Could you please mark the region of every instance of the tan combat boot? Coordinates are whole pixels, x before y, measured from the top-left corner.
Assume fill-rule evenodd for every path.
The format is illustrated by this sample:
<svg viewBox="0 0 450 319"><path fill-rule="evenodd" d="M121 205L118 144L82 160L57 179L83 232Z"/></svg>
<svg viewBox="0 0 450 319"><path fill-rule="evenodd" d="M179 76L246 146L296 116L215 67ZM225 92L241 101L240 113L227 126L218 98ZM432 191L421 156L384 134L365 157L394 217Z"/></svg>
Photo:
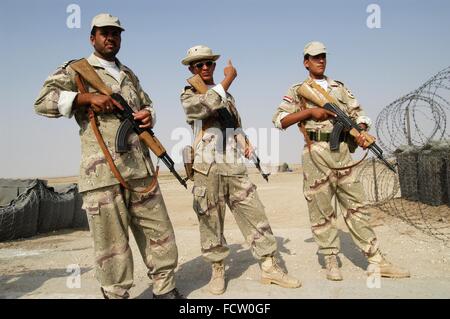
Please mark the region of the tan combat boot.
<svg viewBox="0 0 450 319"><path fill-rule="evenodd" d="M368 276L375 273L379 273L381 277L394 278L406 278L410 277L409 271L403 268L396 266L391 263L378 251L372 256L368 257L369 266L367 270Z"/></svg>
<svg viewBox="0 0 450 319"><path fill-rule="evenodd" d="M293 277L286 274L280 267L277 263L276 257L270 256L272 257L265 257L261 265L262 274L261 279L262 284L269 284L273 283L285 288L296 288L301 287L301 282L297 279Z"/></svg>
<svg viewBox="0 0 450 319"><path fill-rule="evenodd" d="M333 281L342 281L343 279L341 272L339 268L338 261L336 255L328 255L324 257L327 271L326 279Z"/></svg>
<svg viewBox="0 0 450 319"><path fill-rule="evenodd" d="M225 267L223 261L219 262L216 262L212 263L212 273L208 288L210 293L217 295L223 294L225 291Z"/></svg>

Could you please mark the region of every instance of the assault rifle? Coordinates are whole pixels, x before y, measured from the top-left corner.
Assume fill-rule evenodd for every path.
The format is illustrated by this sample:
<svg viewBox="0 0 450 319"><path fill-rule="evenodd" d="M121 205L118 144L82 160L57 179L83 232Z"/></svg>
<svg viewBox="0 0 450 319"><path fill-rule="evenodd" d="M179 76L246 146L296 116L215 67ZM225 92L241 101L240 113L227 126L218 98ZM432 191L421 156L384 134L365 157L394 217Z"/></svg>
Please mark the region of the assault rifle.
<svg viewBox="0 0 450 319"><path fill-rule="evenodd" d="M336 114L336 118L332 120L334 126L330 138L330 150L335 151L339 149L339 139L343 131L343 130L348 131L349 134L355 138L362 134L365 138L367 142L369 150L374 154L391 170L396 173L395 167L384 158L382 149L376 144L374 138L365 131L360 128L354 121L331 100L325 97L319 97L312 89L309 85L304 83L298 89L298 94L319 106L324 108Z"/></svg>
<svg viewBox="0 0 450 319"><path fill-rule="evenodd" d="M117 102L120 104L121 108L115 108L114 113L122 122L116 135L116 152L121 153L126 153L129 149L127 144L127 140L130 133L134 131L139 137L154 154L163 161L170 171L185 188L187 189L186 181L179 176L174 167L174 162L167 153L164 147L156 137L152 129L148 128L144 129L139 127L140 123L134 119L133 110L121 95L112 91L101 79L93 68L86 59L81 59L69 65L86 81L94 88L98 90L102 94L110 96Z"/></svg>
<svg viewBox="0 0 450 319"><path fill-rule="evenodd" d="M125 153L129 151L129 146L127 142L129 134L134 131L139 137L156 156L161 159L164 164L168 167L170 171L185 188L187 188L186 182L177 172L174 167L174 162L168 154L163 146L156 137L152 129L148 128L144 129L139 127L140 123L134 119L132 109L121 95L116 93L114 93L110 96L123 107L123 110L116 108L114 114L122 121L116 135L115 145L117 153Z"/></svg>
<svg viewBox="0 0 450 319"><path fill-rule="evenodd" d="M236 119L231 115L227 108L223 107L216 110L217 115L222 128L225 132L228 127L234 129L236 140L242 151L248 147L251 147L251 143L241 127L238 127ZM205 94L208 88L207 87L200 76L198 74L186 80L190 84L201 94ZM253 150L249 159L253 162L255 166L258 170L263 178L268 182L268 178L270 175L270 173L266 173L262 170L259 157L258 157L253 148Z"/></svg>

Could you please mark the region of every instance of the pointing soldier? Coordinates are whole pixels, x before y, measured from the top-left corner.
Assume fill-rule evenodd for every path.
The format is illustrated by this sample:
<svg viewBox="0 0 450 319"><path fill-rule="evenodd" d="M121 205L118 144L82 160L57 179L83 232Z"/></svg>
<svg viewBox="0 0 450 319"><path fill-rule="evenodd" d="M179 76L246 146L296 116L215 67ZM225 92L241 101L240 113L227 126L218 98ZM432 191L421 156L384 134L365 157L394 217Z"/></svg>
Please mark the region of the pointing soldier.
<svg viewBox="0 0 450 319"><path fill-rule="evenodd" d="M398 278L409 277L409 272L388 262L385 257L381 254L377 238L369 223L369 214L366 207L362 185L360 184L354 171L350 154L356 147L355 143L364 148L368 146L364 135L360 134L355 140L350 136L343 134L340 138L339 151L330 151L329 142L333 125L331 121L336 115L320 107L298 93L301 86L307 86L319 96L325 97L329 95L338 102L338 106L364 130L368 130L372 121L365 115L360 105L354 96L343 84L324 75L326 64L326 48L321 42L309 42L304 49L304 65L309 73L308 79L301 83L293 85L285 95L273 118L274 125L278 128L283 130L294 124L298 123L307 143L304 150L302 159L304 179L304 195L307 201L313 236L319 247L318 253L324 256L327 272L327 279L339 281L343 279L338 264L337 256L340 251L338 232L335 223L337 217L331 203L332 196L336 195L344 214L344 220L356 245L365 253L372 270L379 271L381 276Z"/></svg>
<svg viewBox="0 0 450 319"><path fill-rule="evenodd" d="M301 286L300 281L286 274L279 266L276 257L277 245L254 184L249 180L246 167L236 145L235 135L225 136L220 133L226 129L217 118L218 111L228 110L237 127L241 128L241 120L235 105L235 100L228 91L238 72L229 60L224 70L224 78L221 83L215 84L213 76L219 55L213 53L211 49L200 44L189 49L186 56L181 63L187 66L192 74L200 76L206 86L203 93L199 88L187 86L181 94L181 102L187 117L187 121L193 128L195 137L193 170L194 170L193 205L199 221L202 254L205 259L212 264L212 274L208 289L213 294L221 294L226 291L224 259L230 254L223 233L226 204L230 208L241 231L250 246L254 257L261 262L262 282L278 284L283 287L295 288ZM248 158L252 155L253 149L246 147L242 152Z"/></svg>
<svg viewBox="0 0 450 319"><path fill-rule="evenodd" d="M129 290L133 284L133 260L129 242L128 228L131 228L144 261L149 270L148 274L153 283L154 298L180 298L175 286L174 272L177 265L177 250L174 233L156 177L147 146L141 142L136 134L130 134L129 140L130 150L123 154L116 153L114 149L116 132L122 122L112 113L118 103L108 95L100 94L95 88L88 85L82 74L75 70L75 63L67 63L47 79L35 103L35 110L37 114L52 118L64 116L70 118L74 116L80 127L81 148L82 149L79 182L78 186L83 199L83 207L88 214L91 233L94 243L96 275L105 298L129 298ZM121 25L119 19L108 14L100 14L93 18L90 40L95 52L86 59L90 67L114 93L120 93L135 112L134 117L136 121L140 121L142 129L152 127L155 123L155 116L152 102L142 88L136 75L116 58L121 46L121 34L124 29ZM109 168L116 165L124 181L119 182ZM106 150L101 150L99 138L103 138ZM112 153L113 163L108 162L106 152Z"/></svg>

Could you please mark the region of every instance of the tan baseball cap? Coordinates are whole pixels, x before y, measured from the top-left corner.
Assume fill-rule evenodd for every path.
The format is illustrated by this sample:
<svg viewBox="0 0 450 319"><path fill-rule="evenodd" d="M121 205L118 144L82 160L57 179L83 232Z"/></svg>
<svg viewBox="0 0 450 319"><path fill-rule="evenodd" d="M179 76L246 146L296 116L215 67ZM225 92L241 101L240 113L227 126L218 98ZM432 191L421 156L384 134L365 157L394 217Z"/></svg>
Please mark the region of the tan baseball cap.
<svg viewBox="0 0 450 319"><path fill-rule="evenodd" d="M304 56L306 55L315 56L323 53L327 53L325 45L323 43L315 41L307 43L304 49Z"/></svg>
<svg viewBox="0 0 450 319"><path fill-rule="evenodd" d="M126 31L125 30L121 25L119 18L107 13L103 13L96 15L93 19L91 25L91 31L93 27L102 27L111 26L116 27L122 30L122 31Z"/></svg>
<svg viewBox="0 0 450 319"><path fill-rule="evenodd" d="M202 45L198 45L191 48L187 51L187 56L181 61L183 65L188 65L193 62L196 61L208 59L215 61L221 56L217 54L214 54L210 48L206 46Z"/></svg>

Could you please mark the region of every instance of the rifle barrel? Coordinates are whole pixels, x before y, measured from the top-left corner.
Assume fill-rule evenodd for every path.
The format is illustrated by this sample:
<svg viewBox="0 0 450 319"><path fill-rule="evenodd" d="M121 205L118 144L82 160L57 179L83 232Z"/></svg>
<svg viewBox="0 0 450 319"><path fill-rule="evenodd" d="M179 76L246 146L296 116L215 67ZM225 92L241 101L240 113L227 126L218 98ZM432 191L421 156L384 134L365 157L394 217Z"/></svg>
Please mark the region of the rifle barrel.
<svg viewBox="0 0 450 319"><path fill-rule="evenodd" d="M174 163L167 153L164 153L160 158L173 175L174 175L181 184L187 189L187 185L185 180L178 174L174 167Z"/></svg>

